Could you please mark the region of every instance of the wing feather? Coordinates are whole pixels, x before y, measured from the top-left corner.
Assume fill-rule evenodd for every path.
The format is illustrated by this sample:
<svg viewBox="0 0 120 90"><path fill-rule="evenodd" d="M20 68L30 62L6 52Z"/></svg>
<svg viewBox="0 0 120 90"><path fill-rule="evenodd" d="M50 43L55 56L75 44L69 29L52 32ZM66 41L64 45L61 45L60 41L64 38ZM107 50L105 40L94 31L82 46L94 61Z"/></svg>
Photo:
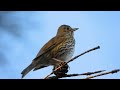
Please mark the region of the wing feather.
<svg viewBox="0 0 120 90"><path fill-rule="evenodd" d="M62 34L61 36L56 36L54 37L45 44L38 53L35 59L32 60L35 61L44 54L51 50L61 43L65 41L66 40L65 36L64 38Z"/></svg>

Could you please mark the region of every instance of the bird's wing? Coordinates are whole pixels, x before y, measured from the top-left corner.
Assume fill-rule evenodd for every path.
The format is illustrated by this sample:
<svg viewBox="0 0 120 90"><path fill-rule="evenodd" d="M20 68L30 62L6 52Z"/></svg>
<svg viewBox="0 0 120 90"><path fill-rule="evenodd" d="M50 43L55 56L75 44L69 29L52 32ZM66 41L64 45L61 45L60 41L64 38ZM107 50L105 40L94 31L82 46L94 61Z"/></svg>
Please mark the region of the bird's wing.
<svg viewBox="0 0 120 90"><path fill-rule="evenodd" d="M21 74L22 74L22 78L29 72L38 64L39 60L38 58L39 58L43 55L45 54L50 50L54 48L58 45L66 40L66 38L61 35L62 36L56 36L54 37L43 46L37 55L35 59L33 59L32 63L26 68L23 70ZM34 70L36 70L42 67L43 69L43 67L47 67L46 66L42 66L40 67L39 65L39 68L35 68Z"/></svg>
<svg viewBox="0 0 120 90"><path fill-rule="evenodd" d="M62 35L60 36L56 36L54 37L45 44L38 53L35 59L32 60L35 61L44 54L46 53L57 46L58 45L66 40L66 38Z"/></svg>

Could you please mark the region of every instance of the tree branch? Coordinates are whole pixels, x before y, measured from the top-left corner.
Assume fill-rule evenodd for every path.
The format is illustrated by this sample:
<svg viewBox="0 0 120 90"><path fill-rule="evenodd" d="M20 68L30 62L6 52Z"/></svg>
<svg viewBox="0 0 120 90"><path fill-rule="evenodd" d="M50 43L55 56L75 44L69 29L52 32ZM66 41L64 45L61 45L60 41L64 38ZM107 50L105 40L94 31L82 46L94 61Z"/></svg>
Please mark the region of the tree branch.
<svg viewBox="0 0 120 90"><path fill-rule="evenodd" d="M51 75L55 72L54 71L56 71L65 65L66 65L66 63L68 63L72 61L85 54L91 51L98 49L100 49L100 46L96 46L98 47L93 48L82 53L78 55L71 59L67 62L63 64L57 68L48 75L43 79L46 79ZM53 59L54 59L54 58L53 57Z"/></svg>
<svg viewBox="0 0 120 90"><path fill-rule="evenodd" d="M47 79L56 79L66 77L81 76L82 75L90 75L103 72L106 70L98 70L100 71L90 72L79 74L66 74L66 75L61 77L53 76L46 78Z"/></svg>
<svg viewBox="0 0 120 90"><path fill-rule="evenodd" d="M87 77L88 78L83 78L85 79L89 79L94 78L100 76L107 75L108 74L112 74L116 73L120 71L120 69L117 69L107 72L96 75Z"/></svg>

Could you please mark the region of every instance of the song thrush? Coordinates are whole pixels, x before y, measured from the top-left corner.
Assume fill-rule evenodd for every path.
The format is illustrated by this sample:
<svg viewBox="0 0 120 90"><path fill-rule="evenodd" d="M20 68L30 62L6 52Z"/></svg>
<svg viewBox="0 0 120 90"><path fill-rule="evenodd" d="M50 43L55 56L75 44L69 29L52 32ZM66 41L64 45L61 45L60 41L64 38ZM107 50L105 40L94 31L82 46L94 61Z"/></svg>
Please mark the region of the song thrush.
<svg viewBox="0 0 120 90"><path fill-rule="evenodd" d="M35 59L33 59L32 63L26 68L23 70L21 74L22 74L22 78L29 72L33 69L34 69L33 71L46 67L51 65L55 67L54 68L58 66L61 62L65 62L69 60L70 60L73 55L75 46L74 31L75 31L79 28L72 28L68 25L61 25L58 29L56 36L54 37L45 44L38 53ZM55 58L60 60L54 60L51 58Z"/></svg>

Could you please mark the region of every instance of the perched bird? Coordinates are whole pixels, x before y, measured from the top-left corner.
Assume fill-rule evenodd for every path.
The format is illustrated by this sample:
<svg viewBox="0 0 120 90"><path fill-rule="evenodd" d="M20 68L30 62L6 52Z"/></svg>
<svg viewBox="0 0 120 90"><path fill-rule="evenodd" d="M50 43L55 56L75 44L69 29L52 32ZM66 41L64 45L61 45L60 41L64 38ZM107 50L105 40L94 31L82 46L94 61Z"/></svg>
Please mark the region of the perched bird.
<svg viewBox="0 0 120 90"><path fill-rule="evenodd" d="M21 74L22 74L22 78L29 72L33 69L33 71L46 67L52 65L54 68L58 66L61 62L65 62L71 59L73 55L75 46L74 31L75 31L79 28L72 28L68 25L61 25L58 29L56 36L54 37L45 44L38 53L35 59L33 59L31 64L26 68L23 70ZM54 60L51 58L55 58L59 60Z"/></svg>

